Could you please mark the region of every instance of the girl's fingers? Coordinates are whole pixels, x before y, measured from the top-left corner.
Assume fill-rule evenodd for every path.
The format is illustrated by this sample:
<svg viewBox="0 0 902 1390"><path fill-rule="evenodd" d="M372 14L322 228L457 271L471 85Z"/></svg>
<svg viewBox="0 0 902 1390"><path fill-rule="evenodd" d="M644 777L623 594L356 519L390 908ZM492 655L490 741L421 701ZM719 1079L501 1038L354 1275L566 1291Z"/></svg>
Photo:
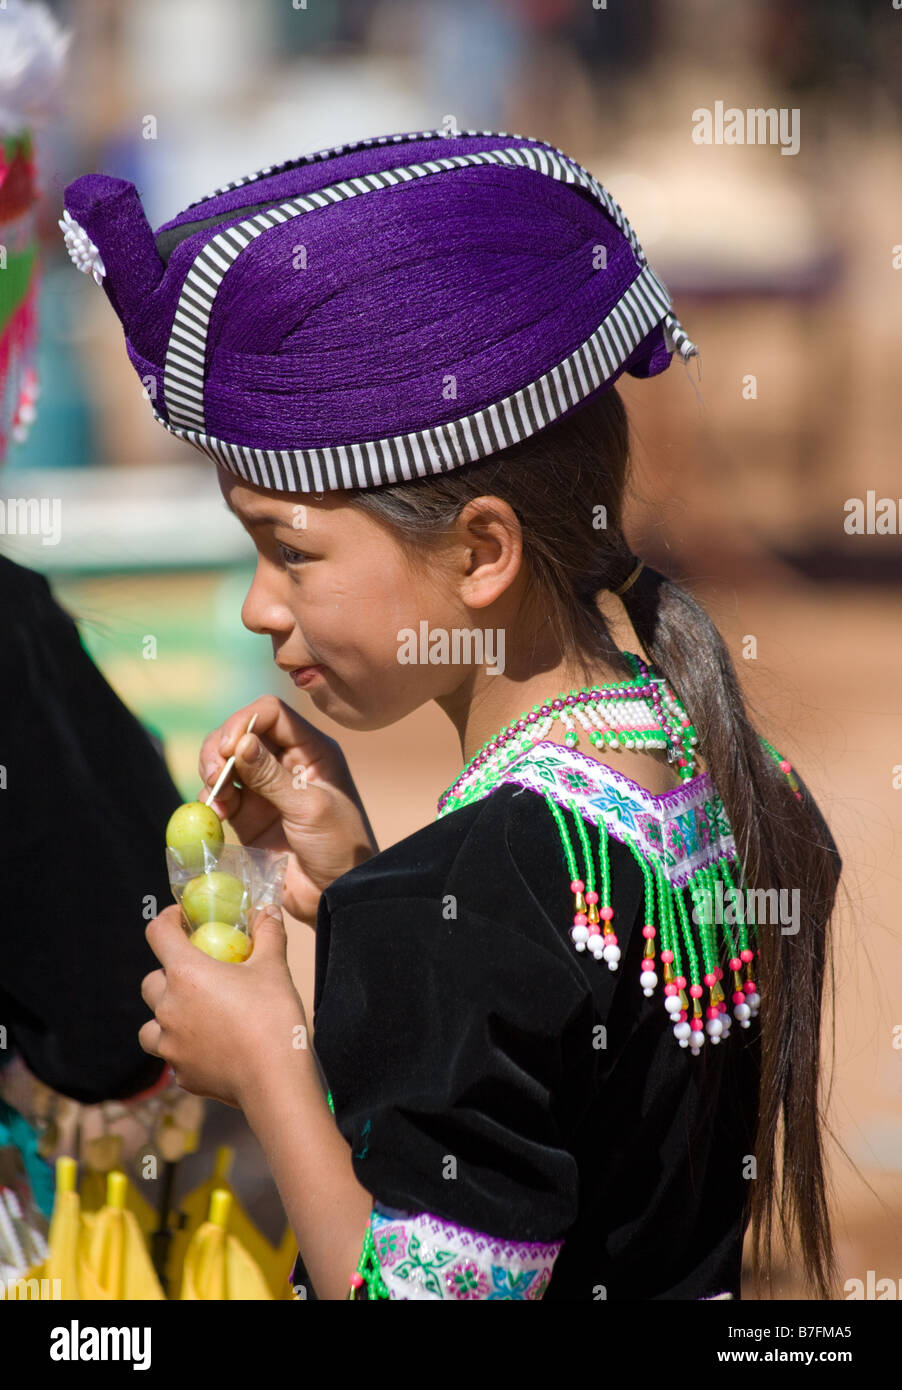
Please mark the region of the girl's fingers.
<svg viewBox="0 0 902 1390"><path fill-rule="evenodd" d="M238 812L241 802L241 792L227 779L220 788L217 794L216 800L212 805L215 812L222 819L231 819ZM211 773L202 789L198 799L209 802L209 794L218 777L221 770L221 766Z"/></svg>
<svg viewBox="0 0 902 1390"><path fill-rule="evenodd" d="M213 747L208 751L224 758L232 755L245 732L252 715L257 715L253 732L271 748L279 758L288 748L297 753L300 762L309 767L332 768L339 748L335 741L274 696L265 696L231 716L220 728L218 739L212 734Z"/></svg>
<svg viewBox="0 0 902 1390"><path fill-rule="evenodd" d="M161 1057L162 1055L159 1050L162 1034L162 1030L156 1020L152 1019L145 1023L137 1034L137 1039L142 1050L151 1055Z"/></svg>

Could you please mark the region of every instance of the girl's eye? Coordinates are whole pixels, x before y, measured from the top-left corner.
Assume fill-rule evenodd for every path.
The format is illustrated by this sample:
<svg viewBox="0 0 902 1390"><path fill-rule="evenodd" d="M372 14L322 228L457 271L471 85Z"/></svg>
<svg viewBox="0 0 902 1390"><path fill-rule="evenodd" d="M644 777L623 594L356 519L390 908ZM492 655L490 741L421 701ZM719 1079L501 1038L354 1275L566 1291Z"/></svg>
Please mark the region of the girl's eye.
<svg viewBox="0 0 902 1390"><path fill-rule="evenodd" d="M308 557L303 552L299 552L290 548L280 542L278 548L281 559L288 565L297 565L305 563Z"/></svg>

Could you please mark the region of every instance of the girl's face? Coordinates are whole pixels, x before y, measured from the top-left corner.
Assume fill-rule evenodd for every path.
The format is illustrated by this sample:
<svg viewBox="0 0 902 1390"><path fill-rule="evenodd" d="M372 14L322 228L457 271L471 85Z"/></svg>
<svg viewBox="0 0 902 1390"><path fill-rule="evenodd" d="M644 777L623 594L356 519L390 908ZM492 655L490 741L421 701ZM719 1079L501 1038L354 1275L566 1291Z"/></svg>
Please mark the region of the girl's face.
<svg viewBox="0 0 902 1390"><path fill-rule="evenodd" d="M242 621L250 631L271 636L275 664L290 674L314 665L318 668L308 682L293 676L299 688L307 690L317 709L345 727L367 730L389 725L425 703L454 691L467 676L467 667L400 661L407 628L418 636L422 619L431 627L466 627L468 609L438 561L415 573L395 538L368 516L333 495L300 499L250 484L219 467L219 483L226 502L253 539L257 552L257 569L242 609Z"/></svg>

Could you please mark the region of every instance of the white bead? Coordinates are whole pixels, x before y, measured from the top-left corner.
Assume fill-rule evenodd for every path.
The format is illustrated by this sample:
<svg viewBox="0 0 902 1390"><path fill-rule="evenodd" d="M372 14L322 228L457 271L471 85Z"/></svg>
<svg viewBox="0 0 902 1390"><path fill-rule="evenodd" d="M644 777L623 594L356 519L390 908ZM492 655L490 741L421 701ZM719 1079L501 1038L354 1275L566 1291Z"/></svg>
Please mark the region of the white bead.
<svg viewBox="0 0 902 1390"><path fill-rule="evenodd" d="M681 1021L674 1026L674 1035L680 1041L682 1046L688 1045L688 1041L691 1031L690 1024L686 1021Z"/></svg>
<svg viewBox="0 0 902 1390"><path fill-rule="evenodd" d="M674 994L666 997L664 1002L664 1006L667 1012L672 1014L681 1012L682 1006L678 995ZM689 1030L689 1024L687 1023L685 1025Z"/></svg>
<svg viewBox="0 0 902 1390"><path fill-rule="evenodd" d="M747 1022L751 1015L751 1011L747 1003L742 1002L734 1006L734 1015L736 1019L747 1026Z"/></svg>
<svg viewBox="0 0 902 1390"><path fill-rule="evenodd" d="M84 228L65 210L63 219L58 220L58 224L63 231L65 243L71 259L79 270L92 275L99 286L106 271L98 249L91 240Z"/></svg>
<svg viewBox="0 0 902 1390"><path fill-rule="evenodd" d="M587 926L578 924L572 927L571 932L571 937L574 942L586 942L589 936L589 932Z"/></svg>
<svg viewBox="0 0 902 1390"><path fill-rule="evenodd" d="M649 970L643 970L640 975L640 984L646 992L651 992L658 983L658 978L656 972Z"/></svg>
<svg viewBox="0 0 902 1390"><path fill-rule="evenodd" d="M575 949L579 952L583 952L586 950L586 946L584 942L578 941L580 942L575 942Z"/></svg>
<svg viewBox="0 0 902 1390"><path fill-rule="evenodd" d="M720 1019L709 1019L706 1024L706 1032L713 1038L719 1039L723 1031L722 1023Z"/></svg>
<svg viewBox="0 0 902 1390"><path fill-rule="evenodd" d="M614 967L621 957L621 952L619 946L615 945L609 945L604 948L604 957L606 961Z"/></svg>
<svg viewBox="0 0 902 1390"><path fill-rule="evenodd" d="M594 935L589 937L588 946L597 960L603 956L604 947L602 937L599 935Z"/></svg>
<svg viewBox="0 0 902 1390"><path fill-rule="evenodd" d="M683 1048L688 1047L688 1040L685 1038L679 1038L679 1045Z"/></svg>

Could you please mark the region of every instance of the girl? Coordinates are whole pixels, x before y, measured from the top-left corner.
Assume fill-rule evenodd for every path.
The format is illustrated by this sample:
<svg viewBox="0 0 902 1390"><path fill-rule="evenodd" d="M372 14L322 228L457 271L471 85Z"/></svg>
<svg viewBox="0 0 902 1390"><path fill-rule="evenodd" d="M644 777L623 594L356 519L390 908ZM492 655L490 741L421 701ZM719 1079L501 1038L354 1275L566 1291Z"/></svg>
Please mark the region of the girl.
<svg viewBox="0 0 902 1390"><path fill-rule="evenodd" d="M774 1208L787 1238L797 1231L809 1287L828 1297L835 1269L824 1191L818 1094L820 1011L828 925L841 865L827 826L792 768L751 726L724 641L688 593L634 557L621 529L630 437L616 378L650 376L696 353L619 206L586 170L547 143L488 132L424 132L373 138L266 169L210 194L153 234L132 184L91 174L68 186L63 226L73 259L108 291L159 423L214 459L225 501L252 537L259 559L242 620L272 640L274 659L339 727L381 728L434 699L458 730L463 770L438 799L436 821L380 853L339 747L279 701L265 697L232 717L203 744L200 772L208 788L233 750L240 779L217 804L244 842L290 850L285 908L317 931L312 1012L291 985L280 918L259 919L251 959L239 968L211 961L189 946L173 906L146 930L162 968L145 978L142 995L156 1016L139 1036L189 1090L241 1107L264 1148L300 1248L295 1276L322 1298L523 1299L739 1298L743 1232L754 1220L756 1273L769 1279ZM597 598L603 591L619 595L636 633L635 651L618 651Z"/></svg>

